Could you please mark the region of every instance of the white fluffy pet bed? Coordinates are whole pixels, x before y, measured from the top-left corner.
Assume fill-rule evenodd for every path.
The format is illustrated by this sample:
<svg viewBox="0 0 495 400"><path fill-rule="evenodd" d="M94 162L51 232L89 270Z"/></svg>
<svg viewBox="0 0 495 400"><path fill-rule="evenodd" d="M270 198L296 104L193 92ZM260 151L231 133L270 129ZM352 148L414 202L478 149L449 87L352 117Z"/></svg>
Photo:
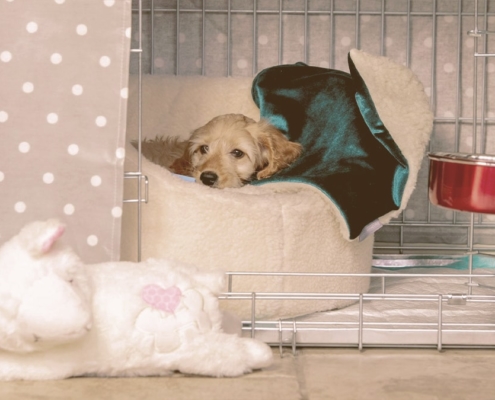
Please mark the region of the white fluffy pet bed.
<svg viewBox="0 0 495 400"><path fill-rule="evenodd" d="M169 258L192 264L207 270L270 272L296 272L369 273L371 269L373 233L362 241L349 239L348 228L336 206L319 190L309 185L297 183L279 183L220 190L185 181L143 158L142 170L149 180L149 203L142 207L142 258ZM240 113L258 120L259 112L251 97L251 79L155 76L143 76L143 135L147 138L164 135L188 137L191 131L219 114ZM410 70L383 57L372 56L353 49L350 57L366 83L379 115L408 162L410 170L400 208L380 218L381 223L386 223L404 209L413 190L432 126L432 117L423 87ZM363 293L368 291L369 278L318 278L249 276L233 278L233 290L237 292L272 292ZM346 306L351 302L347 300L290 301L256 300L256 317L281 318ZM134 260L137 253L137 213L134 204L124 208L122 242L122 260ZM137 128L137 78L131 77L128 113L128 140L133 139ZM223 301L223 307L235 312L242 318L250 318L251 302L244 300ZM138 156L135 149L128 145L126 151L126 171L136 170ZM135 197L135 184L127 183L125 198Z"/></svg>

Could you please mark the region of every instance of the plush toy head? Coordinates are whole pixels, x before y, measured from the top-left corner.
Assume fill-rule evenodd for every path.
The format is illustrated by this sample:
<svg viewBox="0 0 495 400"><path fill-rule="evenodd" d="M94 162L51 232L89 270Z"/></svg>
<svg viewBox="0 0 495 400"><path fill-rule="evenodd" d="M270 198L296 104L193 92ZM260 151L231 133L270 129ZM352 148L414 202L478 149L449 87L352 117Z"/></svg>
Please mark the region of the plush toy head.
<svg viewBox="0 0 495 400"><path fill-rule="evenodd" d="M202 272L196 268L165 260L149 260L145 263L111 262L84 266L72 249L57 242L66 228L56 220L31 223L0 248L0 379L55 379L85 375L111 376L166 375L178 370L185 373L219 376L235 376L270 365L272 361L271 348L259 341L224 333L221 328L222 316L218 304L218 294L223 286L224 274L220 272Z"/></svg>
<svg viewBox="0 0 495 400"><path fill-rule="evenodd" d="M55 219L44 222L35 222L27 226L15 237L0 247L0 348L18 352L27 352L44 349L80 338L91 328L90 293L82 263L78 256L70 249L57 242L66 228Z"/></svg>

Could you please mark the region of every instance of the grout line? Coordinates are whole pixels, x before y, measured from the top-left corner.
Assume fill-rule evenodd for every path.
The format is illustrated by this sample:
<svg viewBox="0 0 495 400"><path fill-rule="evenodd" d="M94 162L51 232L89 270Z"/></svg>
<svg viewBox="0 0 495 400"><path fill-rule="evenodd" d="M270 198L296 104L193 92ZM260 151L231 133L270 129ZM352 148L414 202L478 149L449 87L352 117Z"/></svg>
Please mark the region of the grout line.
<svg viewBox="0 0 495 400"><path fill-rule="evenodd" d="M303 363L304 353L302 349L299 349L296 355L292 356L295 367L296 376L299 389L300 400L309 400L309 396L307 387L306 383L304 365Z"/></svg>

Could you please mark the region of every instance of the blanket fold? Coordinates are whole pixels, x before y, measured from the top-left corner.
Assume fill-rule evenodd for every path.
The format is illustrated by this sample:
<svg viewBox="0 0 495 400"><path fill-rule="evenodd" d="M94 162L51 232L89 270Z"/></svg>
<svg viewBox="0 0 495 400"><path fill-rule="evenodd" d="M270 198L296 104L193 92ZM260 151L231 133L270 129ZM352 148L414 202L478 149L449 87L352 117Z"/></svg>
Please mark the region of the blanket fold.
<svg viewBox="0 0 495 400"><path fill-rule="evenodd" d="M334 202L346 222L349 232L349 239L355 239L368 224L391 211L399 209L409 172L408 163L379 116L365 83L349 55L350 74L341 71L310 66L300 63L271 67L260 72L253 81L252 92L253 99L260 109L260 115L287 135L289 140L301 143L304 149L302 156L287 168L267 179L254 183L295 182L304 183L317 187Z"/></svg>

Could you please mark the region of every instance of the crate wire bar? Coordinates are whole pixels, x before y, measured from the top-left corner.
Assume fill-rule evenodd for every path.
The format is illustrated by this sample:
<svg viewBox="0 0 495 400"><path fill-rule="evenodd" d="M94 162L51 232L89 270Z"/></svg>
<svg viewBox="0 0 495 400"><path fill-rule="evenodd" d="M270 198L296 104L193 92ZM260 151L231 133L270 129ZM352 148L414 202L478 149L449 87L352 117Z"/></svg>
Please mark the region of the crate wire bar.
<svg viewBox="0 0 495 400"><path fill-rule="evenodd" d="M137 208L137 230L136 234L137 246L137 261L141 261L142 235L142 204L148 202L149 184L148 178L142 172L142 111L142 77L143 71L142 64L143 42L143 1L139 0L137 10L133 10L134 16L138 16L132 20L137 20L137 43L134 43L135 47L131 47L131 60L133 60L132 56L137 55L138 94L138 129L137 133L138 155L138 160L137 171L129 171L124 174L124 179L137 179L137 196L133 199L124 199L124 203L135 203ZM143 198L142 182L145 187L144 197Z"/></svg>
<svg viewBox="0 0 495 400"><path fill-rule="evenodd" d="M484 339L478 343L460 343L444 342L443 338L450 335L455 340L459 340L455 335L474 332L484 336L495 333L495 319L485 323L444 322L443 312L445 304L462 307L468 304L495 304L495 295L475 295L463 293L428 294L388 294L386 279L398 279L398 274L379 272L369 274L345 274L325 273L315 274L293 273L254 273L228 272L229 287L227 292L218 297L222 300L231 301L250 301L252 309L251 320L244 322L243 328L248 336L260 338L273 345L281 346L290 346L295 353L297 346L356 347L361 350L365 347L419 347L443 349L448 348L470 347L474 348L495 347L495 339ZM341 293L337 294L327 293L246 293L233 291L233 277L240 277L249 275L276 276L311 276L317 279L325 278L362 277L380 278L380 293ZM300 300L355 300L358 304L354 320L334 321L327 321L323 318L312 321L296 318L276 321L256 320L256 301L267 301ZM424 302L437 306L436 322L415 321L401 322L392 320L383 322L367 321L366 310L367 304L372 301L393 302ZM411 277L416 278L421 277L446 279L463 278L467 282L477 278L490 278L495 285L494 274L434 274L400 273L399 278ZM495 286L478 285L493 289ZM378 333L378 338L371 336ZM404 342L396 342L397 338Z"/></svg>
<svg viewBox="0 0 495 400"><path fill-rule="evenodd" d="M278 25L277 50L276 59L278 64L300 61L311 64L316 55L312 45L311 22L314 17L329 20L328 37L312 39L327 43L327 61L322 66L344 70L339 58L341 40L335 27L342 17L354 17L354 35L351 46L389 57L388 42L393 32L389 22L391 17L401 17L406 28L402 63L414 70L417 55L413 46L415 32L413 28L418 18L430 21L430 60L429 73L421 77L429 92L432 109L435 115L433 137L446 126L452 127L450 150L458 152L466 148L465 127L471 125L472 133L468 147L471 152L495 152L489 135L495 124L495 114L488 112L488 99L491 94L487 71L494 66L487 61L494 55L489 43L490 28L489 19L495 18L495 0L422 1L408 0L397 2L382 0L325 0L325 9L314 9L323 2L270 0L237 1L233 0L174 1L160 0L135 0L133 8L135 19L133 29L139 32L132 37L138 61L131 59L131 71L140 75L144 73L193 74L208 76L254 76L267 66L260 52L259 35L262 17L272 16ZM473 294L472 288L483 287L491 291L495 286L476 283L478 278L487 279L495 275L473 273L473 255L495 250L495 219L489 216L452 212L439 215L439 211L429 203L426 190L428 169L426 161L418 180L417 190L407 211L376 234L375 263L386 260L377 272L369 274L300 274L318 279L338 279L344 277L367 277L380 280L381 292L340 294L320 293L243 293L235 291L233 281L251 273L228 272L228 290L219 297L223 301L251 301L251 319L243 322L243 332L279 347L282 355L284 346L290 346L294 354L298 346L355 347L362 349L368 346L391 347L433 347L439 350L452 347L495 347L495 319L489 317L484 322L446 322L445 306L462 307L471 304L495 304L495 294ZM256 315L256 301L307 300L313 299L348 299L356 301L356 320L328 321L322 318L313 320L304 317L285 320L259 320ZM439 91L438 52L442 43L438 23L440 17L456 22L455 65L455 104L453 113L440 115L438 111ZM420 262L428 263L429 255L442 254L467 255L469 260L467 273L454 274L383 272L385 268L398 266L401 260L396 254L426 254ZM418 302L431 304L436 310L436 320L399 322L395 321L368 321L367 308L373 302ZM396 278L418 277L443 279L464 278L467 291L462 293L408 294L387 294L387 281ZM226 46L225 67L218 71L212 70L207 63L208 46L211 39L207 24L209 15L223 15L226 19L226 34L221 40ZM187 67L182 35L185 16L199 15L200 61L194 71ZM236 46L233 31L237 16L251 19L251 30L243 36L251 38L249 68L241 70L235 67L233 56ZM284 35L288 34L291 17L303 18L302 50L298 60L290 60ZM176 31L167 71L159 70L155 61L163 49L160 43L163 30ZM379 18L378 49L368 50L364 44L363 23L370 18ZM147 198L146 177L142 176L139 157L139 171L127 174L125 178L138 177L138 198L128 202L136 202L139 208ZM467 66L472 69L472 111L467 107L463 94L467 79L462 75ZM447 230L456 243L437 240ZM141 242L140 210L138 216L138 249ZM139 79L139 116L141 120L141 79ZM164 24L165 16L173 17L174 24ZM432 140L429 151L438 150L436 142ZM145 196L142 198L141 179L145 182ZM143 40L143 30L148 30L149 40ZM426 239L417 241L419 231ZM277 275L293 276L298 274L285 273ZM458 339L467 334L467 341ZM141 142L141 130L137 133ZM469 22L471 29L465 29Z"/></svg>

